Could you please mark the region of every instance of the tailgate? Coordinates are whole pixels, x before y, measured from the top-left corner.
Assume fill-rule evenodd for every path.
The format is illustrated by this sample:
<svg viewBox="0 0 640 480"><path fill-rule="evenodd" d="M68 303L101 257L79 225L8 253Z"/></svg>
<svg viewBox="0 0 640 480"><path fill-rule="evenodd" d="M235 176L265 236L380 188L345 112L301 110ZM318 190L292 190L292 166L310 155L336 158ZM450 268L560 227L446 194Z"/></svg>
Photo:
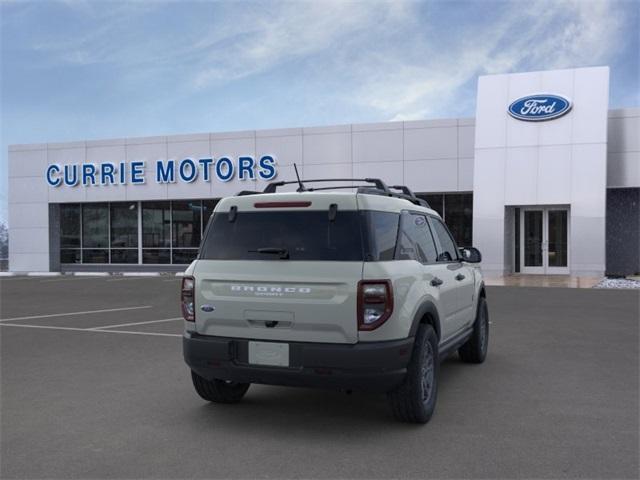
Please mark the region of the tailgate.
<svg viewBox="0 0 640 480"><path fill-rule="evenodd" d="M346 262L230 260L199 260L194 271L196 282L196 332L207 335L265 340L336 343L357 343L357 317L356 310L357 284L362 276L362 262Z"/></svg>

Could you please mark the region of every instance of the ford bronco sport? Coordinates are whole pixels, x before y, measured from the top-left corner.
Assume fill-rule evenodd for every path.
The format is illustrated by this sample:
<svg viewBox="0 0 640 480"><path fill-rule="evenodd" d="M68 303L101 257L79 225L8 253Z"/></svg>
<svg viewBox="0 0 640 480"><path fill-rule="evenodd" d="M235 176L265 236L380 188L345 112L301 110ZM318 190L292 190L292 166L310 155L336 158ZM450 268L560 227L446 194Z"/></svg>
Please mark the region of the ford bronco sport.
<svg viewBox="0 0 640 480"><path fill-rule="evenodd" d="M184 358L190 369L195 390L204 400L229 404L240 401L252 383L386 392L394 416L401 421L424 423L430 420L436 404L440 360L456 351L464 362L482 363L488 351L488 313L484 285L479 267L480 253L474 248L458 249L449 231L437 213L405 187L390 187L378 179L337 179L347 185L313 188L306 185L327 180L270 183L263 192L244 192L220 201L210 219L197 259L188 267L182 281L181 304L186 326L183 339ZM278 187L298 183L296 192L277 192Z"/></svg>

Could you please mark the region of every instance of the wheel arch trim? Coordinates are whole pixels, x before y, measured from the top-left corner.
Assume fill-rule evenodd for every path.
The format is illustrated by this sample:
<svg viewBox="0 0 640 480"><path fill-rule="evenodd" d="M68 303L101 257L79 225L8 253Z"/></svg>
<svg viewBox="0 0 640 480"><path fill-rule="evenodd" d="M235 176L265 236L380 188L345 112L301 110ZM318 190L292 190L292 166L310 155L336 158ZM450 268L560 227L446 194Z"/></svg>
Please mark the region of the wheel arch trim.
<svg viewBox="0 0 640 480"><path fill-rule="evenodd" d="M422 303L415 313L410 330L409 336L414 337L416 334L421 323L426 316L430 317L431 322L426 322L433 325L435 331L439 340L441 337L441 330L440 317L437 308L433 302L428 300Z"/></svg>

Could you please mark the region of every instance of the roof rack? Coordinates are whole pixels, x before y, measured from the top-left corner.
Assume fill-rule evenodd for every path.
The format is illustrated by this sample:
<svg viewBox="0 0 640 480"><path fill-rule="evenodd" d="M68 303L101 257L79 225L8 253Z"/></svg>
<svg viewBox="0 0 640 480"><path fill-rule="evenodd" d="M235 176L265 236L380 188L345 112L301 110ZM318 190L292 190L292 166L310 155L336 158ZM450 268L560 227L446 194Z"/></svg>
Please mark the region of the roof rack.
<svg viewBox="0 0 640 480"><path fill-rule="evenodd" d="M237 196L242 196L263 193L276 193L278 187L294 184L298 184L297 192L308 192L326 190L357 188L359 193L378 195L404 199L421 206L430 208L429 204L424 200L416 196L408 187L400 185L388 186L381 179L373 178L333 178L329 179L316 179L270 182L262 192L244 191L239 192ZM337 185L322 187L307 187L304 183L323 183L325 182L362 182L369 185ZM400 192L395 192L391 190L400 190Z"/></svg>
<svg viewBox="0 0 640 480"><path fill-rule="evenodd" d="M389 193L389 189L385 183L382 180L374 178L336 178L332 179L315 179L303 180L270 182L262 193L275 193L278 187L291 184L298 184L300 185L297 190L298 192L319 190L321 188L307 188L303 183L334 182L362 182L374 184L376 189ZM355 188L358 186L345 186L341 188ZM335 188L338 187L325 187L324 190Z"/></svg>
<svg viewBox="0 0 640 480"><path fill-rule="evenodd" d="M403 194L395 194L395 196L399 196L400 198L404 198L412 202L425 207L431 208L427 201L416 196L413 191L406 186L398 185L389 186L390 189L401 190Z"/></svg>

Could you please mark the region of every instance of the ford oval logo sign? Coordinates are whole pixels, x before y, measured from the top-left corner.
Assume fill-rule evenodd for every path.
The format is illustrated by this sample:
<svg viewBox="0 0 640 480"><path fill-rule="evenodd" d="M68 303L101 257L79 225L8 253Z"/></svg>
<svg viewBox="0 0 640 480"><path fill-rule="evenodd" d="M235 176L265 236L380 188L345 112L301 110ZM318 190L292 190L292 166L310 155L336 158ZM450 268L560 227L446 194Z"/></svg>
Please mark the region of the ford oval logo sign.
<svg viewBox="0 0 640 480"><path fill-rule="evenodd" d="M516 119L527 121L542 121L554 119L563 116L571 110L572 104L570 100L562 96L549 94L537 94L523 97L518 99L509 105L509 114Z"/></svg>

